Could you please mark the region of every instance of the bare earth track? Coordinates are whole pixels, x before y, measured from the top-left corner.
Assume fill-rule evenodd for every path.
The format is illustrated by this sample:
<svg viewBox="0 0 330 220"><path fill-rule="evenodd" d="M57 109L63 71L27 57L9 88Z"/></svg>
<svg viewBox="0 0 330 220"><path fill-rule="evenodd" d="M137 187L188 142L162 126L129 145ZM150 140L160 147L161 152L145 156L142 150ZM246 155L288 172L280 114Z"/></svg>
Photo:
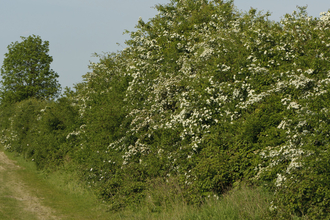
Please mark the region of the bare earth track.
<svg viewBox="0 0 330 220"><path fill-rule="evenodd" d="M32 190L29 186L27 186L17 173L18 170L22 169L13 161L8 158L4 153L0 151L0 218L11 219L28 219L47 220L54 219L56 220L61 218L55 216L55 211L50 208L43 205L42 202L42 198L38 198L38 196L32 194L31 192L37 190L37 189ZM8 207L13 206L14 203L16 207ZM8 210L10 211L8 215Z"/></svg>

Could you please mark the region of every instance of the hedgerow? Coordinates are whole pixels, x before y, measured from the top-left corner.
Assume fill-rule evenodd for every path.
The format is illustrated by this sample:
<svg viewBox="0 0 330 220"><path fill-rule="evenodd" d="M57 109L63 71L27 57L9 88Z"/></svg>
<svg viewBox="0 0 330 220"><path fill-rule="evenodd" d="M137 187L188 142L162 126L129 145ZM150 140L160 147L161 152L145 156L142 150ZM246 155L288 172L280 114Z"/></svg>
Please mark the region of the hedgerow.
<svg viewBox="0 0 330 220"><path fill-rule="evenodd" d="M276 218L308 217L321 219L329 218L329 177L328 173L329 119L329 82L330 12L322 12L320 18L309 17L304 6L290 14L286 14L280 23L268 20L269 13L262 14L253 9L243 13L236 10L232 1L225 2L217 0L172 0L169 4L155 6L160 13L146 23L140 18L134 32L128 32L131 37L125 49L119 52L100 56L99 62L90 64L91 72L86 74L83 81L75 86L75 91L69 91L60 99L51 103L29 100L10 107L3 107L1 114L11 116L3 122L2 140L7 149L22 152L34 159L40 168L59 165L68 162L74 163L81 172L82 179L115 209L143 202L155 183L161 181L165 184L174 185L172 195L180 192L187 203L199 203L206 197L213 196L217 197L241 181L257 184L266 184L275 194L275 200L270 205L270 216ZM29 119L25 122L20 119L24 116Z"/></svg>

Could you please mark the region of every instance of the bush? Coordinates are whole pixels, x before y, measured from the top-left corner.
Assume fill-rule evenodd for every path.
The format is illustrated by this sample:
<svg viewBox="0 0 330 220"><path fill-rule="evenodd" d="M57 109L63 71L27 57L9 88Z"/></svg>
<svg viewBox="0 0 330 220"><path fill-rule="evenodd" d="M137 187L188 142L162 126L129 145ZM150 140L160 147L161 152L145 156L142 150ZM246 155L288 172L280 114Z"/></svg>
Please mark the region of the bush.
<svg viewBox="0 0 330 220"><path fill-rule="evenodd" d="M75 86L76 92L68 91L64 97L54 102L22 102L27 108L4 107L1 114L8 115L13 108L13 122L3 119L5 128L4 133L12 149L34 158L40 168L59 165L66 161L74 163L83 179L101 198L111 204L111 209L116 210L145 201L157 181L169 184L168 188L178 191L187 204L201 204L209 196L219 196L240 181L251 182L257 185L266 184L276 195L270 207L273 211L269 217L280 218L306 217L311 218L327 218L328 207L328 183L327 160L329 141L328 111L329 107L330 64L328 47L330 12L322 14L320 19L308 17L305 7L298 7L298 11L286 15L279 23L268 20L269 13L261 14L252 9L244 14L236 11L232 2L215 1L175 0L168 4L155 6L160 13L146 23L140 19L125 49L115 54L106 54L100 57L99 63L90 63L91 72L84 76L84 81ZM32 142L34 147L27 151L26 144ZM153 198L153 203L158 204L161 199ZM17 120L23 116L28 118L24 120Z"/></svg>

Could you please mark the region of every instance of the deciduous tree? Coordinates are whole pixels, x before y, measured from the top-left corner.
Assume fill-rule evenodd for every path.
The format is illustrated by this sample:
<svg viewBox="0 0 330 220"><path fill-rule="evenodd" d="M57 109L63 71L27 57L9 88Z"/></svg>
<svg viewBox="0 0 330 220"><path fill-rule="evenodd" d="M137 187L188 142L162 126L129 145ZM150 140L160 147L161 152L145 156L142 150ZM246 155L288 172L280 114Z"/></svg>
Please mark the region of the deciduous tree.
<svg viewBox="0 0 330 220"><path fill-rule="evenodd" d="M21 101L31 97L39 99L50 99L56 97L60 90L60 85L57 79L59 75L51 69L50 65L53 60L52 56L48 55L49 49L49 41L44 41L38 36L33 35L28 37L20 37L24 41L11 43L8 47L8 51L5 56L1 70L1 75L2 79L1 82L2 86L0 89L0 93L1 103L13 103Z"/></svg>

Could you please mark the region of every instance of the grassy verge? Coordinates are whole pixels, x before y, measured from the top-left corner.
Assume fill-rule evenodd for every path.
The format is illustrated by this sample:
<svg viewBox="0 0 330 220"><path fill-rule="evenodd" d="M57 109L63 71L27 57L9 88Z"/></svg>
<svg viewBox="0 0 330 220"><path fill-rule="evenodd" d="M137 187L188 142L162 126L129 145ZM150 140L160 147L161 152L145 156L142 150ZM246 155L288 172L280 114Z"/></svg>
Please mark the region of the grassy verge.
<svg viewBox="0 0 330 220"><path fill-rule="evenodd" d="M252 219L265 219L268 213L270 203L272 199L272 194L262 188L253 188L243 185L240 187L232 190L227 193L218 199L212 197L206 200L204 204L200 207L188 205L182 202L174 201L170 204L166 205L171 208L161 207L163 208L161 212L152 212L150 208L150 204L141 208L138 212L130 211L123 212L122 216L128 219L151 220L155 219L164 220L193 220L212 219L217 220L219 219L224 220L245 219L243 220Z"/></svg>
<svg viewBox="0 0 330 220"><path fill-rule="evenodd" d="M77 181L77 176L75 172L69 169L54 172L46 175L44 172L37 171L34 163L26 160L12 153L6 152L6 155L11 159L17 161L18 165L24 168L15 171L22 179L33 194L42 199L43 205L50 207L56 210L56 214L63 219L79 219L83 220L88 219L147 219L162 219L166 220L173 219L191 220L198 219L263 219L267 212L269 204L272 198L271 194L260 188L253 188L243 185L240 187L230 191L218 199L214 198L209 198L202 207L190 206L179 200L174 200L169 203L165 204L156 211L150 207L156 206L150 198L143 207L134 207L115 213L107 212L107 206L98 201L94 194ZM1 207L2 213L15 212L20 208L11 197L1 196L2 200L7 200L1 202L9 205L6 207ZM166 189L160 187L154 192L150 192L151 198L160 193L166 194Z"/></svg>
<svg viewBox="0 0 330 220"><path fill-rule="evenodd" d="M15 170L31 193L42 200L43 205L50 207L56 211L56 215L63 219L79 219L83 220L88 219L112 219L113 215L105 210L106 209L91 192L80 185L74 173L59 171L50 174L46 174L37 170L34 163L26 160L21 157L16 155L13 153L6 152L6 155L11 159L17 161L17 164L24 169ZM14 203L10 207L16 207Z"/></svg>

